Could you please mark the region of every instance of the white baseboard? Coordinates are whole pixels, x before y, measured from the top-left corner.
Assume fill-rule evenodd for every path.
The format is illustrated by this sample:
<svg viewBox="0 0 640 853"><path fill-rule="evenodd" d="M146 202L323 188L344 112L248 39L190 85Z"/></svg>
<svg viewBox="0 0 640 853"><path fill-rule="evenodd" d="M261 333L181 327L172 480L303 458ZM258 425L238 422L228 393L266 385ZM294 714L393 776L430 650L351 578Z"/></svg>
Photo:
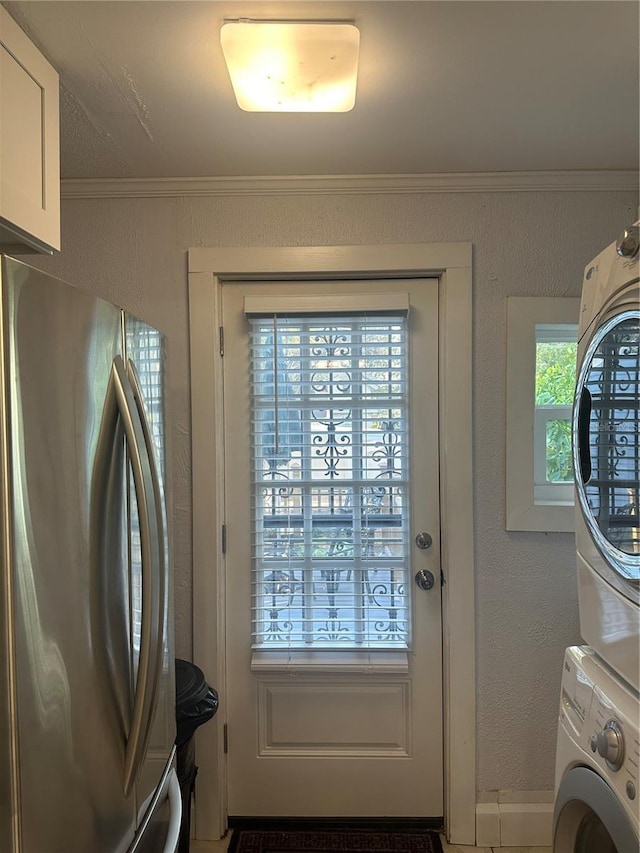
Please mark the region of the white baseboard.
<svg viewBox="0 0 640 853"><path fill-rule="evenodd" d="M476 845L486 847L497 847L501 845L500 836L500 815L498 803L497 802L484 802L476 804Z"/></svg>
<svg viewBox="0 0 640 853"><path fill-rule="evenodd" d="M552 842L553 792L540 792L497 792L479 797L480 801L476 804L476 846L483 847L550 846Z"/></svg>

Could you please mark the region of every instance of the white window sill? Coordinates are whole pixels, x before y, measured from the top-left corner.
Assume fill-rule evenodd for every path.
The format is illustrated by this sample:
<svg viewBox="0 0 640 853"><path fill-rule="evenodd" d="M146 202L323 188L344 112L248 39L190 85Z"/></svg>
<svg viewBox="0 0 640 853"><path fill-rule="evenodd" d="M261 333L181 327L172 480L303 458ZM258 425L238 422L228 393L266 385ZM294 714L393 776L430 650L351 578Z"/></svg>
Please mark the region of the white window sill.
<svg viewBox="0 0 640 853"><path fill-rule="evenodd" d="M361 651L333 651L329 650L317 651L271 650L267 651L253 650L251 665L251 672L285 672L290 674L310 672L377 674L408 674L408 654L406 650L391 651L375 650Z"/></svg>

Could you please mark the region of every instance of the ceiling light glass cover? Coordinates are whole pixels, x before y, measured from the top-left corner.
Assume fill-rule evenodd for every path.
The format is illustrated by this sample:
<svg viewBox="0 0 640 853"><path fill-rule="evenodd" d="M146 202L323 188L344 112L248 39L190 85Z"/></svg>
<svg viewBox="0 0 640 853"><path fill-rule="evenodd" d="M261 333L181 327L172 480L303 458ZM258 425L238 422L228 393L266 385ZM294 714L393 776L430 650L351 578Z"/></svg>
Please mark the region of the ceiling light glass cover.
<svg viewBox="0 0 640 853"><path fill-rule="evenodd" d="M238 105L245 111L314 112L345 112L351 110L355 103L359 42L359 31L355 25L348 23L247 21L226 22L221 29L221 45Z"/></svg>

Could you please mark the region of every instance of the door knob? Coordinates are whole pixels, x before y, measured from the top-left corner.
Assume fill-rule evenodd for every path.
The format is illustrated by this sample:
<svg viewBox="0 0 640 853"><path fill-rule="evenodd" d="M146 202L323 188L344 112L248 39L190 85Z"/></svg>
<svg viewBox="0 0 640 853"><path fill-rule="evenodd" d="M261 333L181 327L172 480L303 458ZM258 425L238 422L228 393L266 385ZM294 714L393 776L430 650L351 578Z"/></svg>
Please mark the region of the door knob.
<svg viewBox="0 0 640 853"><path fill-rule="evenodd" d="M425 568L416 572L415 577L415 582L419 588L425 591L431 590L435 583L435 579L433 573Z"/></svg>

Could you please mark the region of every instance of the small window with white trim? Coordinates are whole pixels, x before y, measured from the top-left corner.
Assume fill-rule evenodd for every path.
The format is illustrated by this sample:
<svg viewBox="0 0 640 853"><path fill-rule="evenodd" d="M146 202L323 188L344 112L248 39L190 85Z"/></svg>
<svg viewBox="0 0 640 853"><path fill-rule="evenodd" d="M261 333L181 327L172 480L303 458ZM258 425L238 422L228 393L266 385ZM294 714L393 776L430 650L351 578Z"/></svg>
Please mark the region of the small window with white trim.
<svg viewBox="0 0 640 853"><path fill-rule="evenodd" d="M572 462L571 421L575 385L579 299L510 297L507 301L507 530L573 531L574 481Z"/></svg>
<svg viewBox="0 0 640 853"><path fill-rule="evenodd" d="M534 433L534 499L536 503L566 504L573 505L574 497L573 488L574 480L572 456L571 423L576 374L577 324L537 323L535 327L536 341Z"/></svg>

